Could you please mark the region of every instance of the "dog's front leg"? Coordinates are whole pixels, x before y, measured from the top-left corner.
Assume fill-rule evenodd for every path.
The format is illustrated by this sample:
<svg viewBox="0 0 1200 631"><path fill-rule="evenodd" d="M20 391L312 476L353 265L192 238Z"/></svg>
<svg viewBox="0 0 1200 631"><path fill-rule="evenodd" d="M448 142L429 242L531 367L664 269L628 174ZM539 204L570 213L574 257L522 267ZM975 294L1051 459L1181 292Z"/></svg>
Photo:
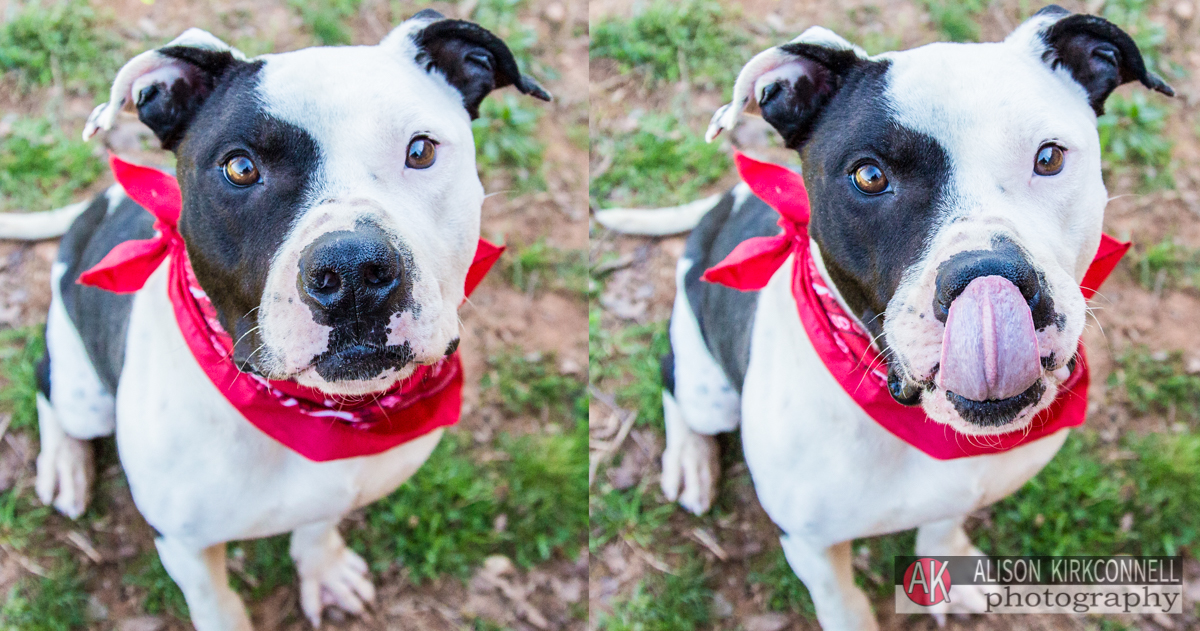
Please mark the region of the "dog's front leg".
<svg viewBox="0 0 1200 631"><path fill-rule="evenodd" d="M329 520L300 527L293 531L290 546L290 553L296 564L300 582L301 609L316 628L320 626L322 610L325 605L334 604L350 613L361 614L367 603L374 602L375 590L369 578L368 566L364 560L346 546L336 527L339 520Z"/></svg>
<svg viewBox="0 0 1200 631"><path fill-rule="evenodd" d="M222 543L203 548L193 547L176 537L162 537L155 541L162 563L170 576L182 590L189 608L192 623L198 631L252 631L252 626L244 605L239 597L229 586L226 567L226 545Z"/></svg>
<svg viewBox="0 0 1200 631"><path fill-rule="evenodd" d="M878 629L868 598L854 583L850 541L842 542L829 547L822 547L797 536L787 535L780 538L789 565L806 586L815 605L817 617L823 631L873 631Z"/></svg>

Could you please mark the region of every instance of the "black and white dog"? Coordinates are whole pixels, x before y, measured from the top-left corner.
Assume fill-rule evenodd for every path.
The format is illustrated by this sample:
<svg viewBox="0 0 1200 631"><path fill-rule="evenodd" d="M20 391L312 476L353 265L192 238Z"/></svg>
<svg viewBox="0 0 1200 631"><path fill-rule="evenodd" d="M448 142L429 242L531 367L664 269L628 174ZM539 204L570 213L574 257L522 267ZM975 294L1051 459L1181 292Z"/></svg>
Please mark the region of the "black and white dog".
<svg viewBox="0 0 1200 631"><path fill-rule="evenodd" d="M970 436L1021 430L1052 400L1069 374L1087 312L1079 284L1098 247L1106 202L1096 121L1111 91L1130 80L1171 96L1173 90L1148 70L1130 36L1103 19L1050 6L1041 10L999 43L932 45L871 56L824 28L813 27L791 42L757 54L740 72L731 103L715 114L708 138L734 125L745 107L754 105L800 157L811 203L809 231L819 271L847 313L857 317L888 359L902 399L920 402L929 418ZM777 214L742 185L715 202L658 213L618 209L597 213L598 222L620 231L659 235L695 227L676 270L677 291L670 327L673 362L664 362L666 441L661 485L666 495L697 515L709 509L719 473L713 434L740 428L746 460L763 507L781 530L786 559L810 591L823 629L876 629L868 599L852 579L851 540L917 527L917 555L980 555L963 530L965 516L1010 494L1037 473L1065 442L1066 429L1000 454L937 461L887 432L856 405L818 358L797 314L788 263L758 292L742 292L701 281L699 275L750 236L778 234ZM1021 409L1013 410L974 376L937 374L946 325L945 310L972 279L998 275L1016 283L1032 310L1039 356ZM939 613L976 610L984 603L967 591ZM947 397L945 383L963 384L984 394L966 402ZM1000 341L986 360L1003 364L1015 350Z"/></svg>
<svg viewBox="0 0 1200 631"><path fill-rule="evenodd" d="M234 357L246 370L277 380L289 380L333 395L366 397L387 390L421 365L433 364L456 349L465 279L479 236L484 191L477 174L471 121L491 90L511 85L542 100L550 98L534 81L520 74L512 53L496 35L426 9L397 27L376 46L313 48L249 59L215 37L196 28L165 46L136 56L118 73L108 103L96 108L84 137L109 127L126 104L175 155L183 199L180 227L198 281L235 341ZM374 596L366 563L348 548L337 531L338 521L349 512L389 494L422 465L441 437L440 429L377 455L313 463L253 428L212 384L188 350L167 297L166 265L161 266L143 288L131 296L75 284L78 277L120 242L153 236L152 217L115 186L91 203L66 235L51 280L54 291L47 325L48 380L37 402L41 435L36 489L42 500L73 518L85 511L93 477L89 439L114 433L136 506L159 534L157 549L169 574L180 585L199 630L247 630L252 628L245 607L226 582L225 542L292 531L291 555L297 563L302 609L315 626L325 605L359 613ZM328 288L305 275L306 256L320 247L327 286L331 273L351 302L311 296ZM52 230L27 223L61 222L63 214L8 220L6 237L47 236ZM377 276L338 271L365 266L379 256Z"/></svg>

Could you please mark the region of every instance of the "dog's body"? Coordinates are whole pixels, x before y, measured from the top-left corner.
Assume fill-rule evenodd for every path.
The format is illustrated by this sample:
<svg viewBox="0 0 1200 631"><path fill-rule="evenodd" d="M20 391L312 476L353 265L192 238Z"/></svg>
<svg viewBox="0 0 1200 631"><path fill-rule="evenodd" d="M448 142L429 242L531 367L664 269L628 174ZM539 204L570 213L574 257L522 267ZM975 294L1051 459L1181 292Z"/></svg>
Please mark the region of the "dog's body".
<svg viewBox="0 0 1200 631"><path fill-rule="evenodd" d="M734 125L741 109L753 103L800 155L813 212L809 230L817 269L840 303L873 337L889 363L889 390L902 404L921 404L929 418L970 436L1022 430L1052 399L1076 365L1072 360L1084 324L1085 304L1078 286L1097 248L1106 200L1095 120L1111 90L1132 79L1170 95L1170 88L1146 71L1133 41L1109 23L1049 6L999 44L937 45L871 57L821 27L753 58L738 77L733 102L715 114L709 138ZM662 479L665 495L697 514L710 508L719 471L713 434L740 428L745 455L761 504L785 534L781 539L788 560L811 594L824 629L874 629L869 601L852 580L851 540L917 527L917 555L979 555L961 527L967 515L1012 493L1040 470L1067 439L1065 430L999 454L938 461L892 435L864 412L833 377L816 352L800 320L792 291L790 258L760 292L743 292L701 281L700 275L748 237L778 235L775 212L741 184L714 204L692 232L676 271L677 293L670 326L672 355L664 359L666 438ZM648 212L600 211L598 221L620 231L654 233L656 222L674 229L699 213L685 206L654 219ZM958 598L934 611L975 611L983 601L965 589ZM997 321L990 314L1015 298L1020 322Z"/></svg>
<svg viewBox="0 0 1200 631"><path fill-rule="evenodd" d="M476 172L470 122L488 91L510 85L542 99L550 96L521 73L503 42L477 26L424 11L395 29L379 46L310 49L249 60L207 33L192 29L166 47L137 56L117 76L110 102L94 112L84 137L109 126L125 104L135 101L139 117L177 157L183 199L180 227L196 277L235 342L233 356L240 369L274 379L288 379L333 395L366 397L386 391L420 365L438 362L458 347L458 308L478 237L483 191ZM298 566L302 609L316 626L329 603L357 613L375 596L364 561L346 547L336 528L342 516L391 492L422 466L443 433L438 429L379 454L322 462L310 461L252 426L215 386L187 346L168 296L168 265L161 265L137 293L124 296L76 284L80 275L122 242L154 236L154 218L125 195L118 184L87 206L66 235L52 273L52 304L47 324L48 356L40 369L38 495L72 518L84 513L93 473L88 439L115 433L121 459L137 508L160 534L157 545L163 564L187 599L193 622L200 631L251 628L245 609L226 581L225 542L292 532L291 553ZM53 229L17 223L12 236L47 236Z"/></svg>

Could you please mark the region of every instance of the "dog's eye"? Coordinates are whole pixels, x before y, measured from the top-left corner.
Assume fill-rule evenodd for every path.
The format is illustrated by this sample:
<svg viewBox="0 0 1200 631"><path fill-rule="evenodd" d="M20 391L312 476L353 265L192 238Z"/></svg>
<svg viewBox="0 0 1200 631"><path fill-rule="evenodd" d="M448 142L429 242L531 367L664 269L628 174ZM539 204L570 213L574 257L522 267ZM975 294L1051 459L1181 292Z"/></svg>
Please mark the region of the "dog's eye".
<svg viewBox="0 0 1200 631"><path fill-rule="evenodd" d="M868 163L860 166L856 168L851 178L855 187L861 192L867 195L878 195L887 191L889 187L888 179L877 165Z"/></svg>
<svg viewBox="0 0 1200 631"><path fill-rule="evenodd" d="M231 158L224 164L224 172L227 179L231 184L241 187L246 187L256 183L260 180L260 175L256 166L252 160L246 156L240 155Z"/></svg>
<svg viewBox="0 0 1200 631"><path fill-rule="evenodd" d="M1062 171L1064 164L1064 150L1060 147L1052 143L1046 143L1040 147L1035 160L1035 173L1042 176L1050 176L1058 174Z"/></svg>
<svg viewBox="0 0 1200 631"><path fill-rule="evenodd" d="M436 143L430 139L425 137L417 137L411 141L407 149L406 166L416 169L426 169L434 164L436 157Z"/></svg>

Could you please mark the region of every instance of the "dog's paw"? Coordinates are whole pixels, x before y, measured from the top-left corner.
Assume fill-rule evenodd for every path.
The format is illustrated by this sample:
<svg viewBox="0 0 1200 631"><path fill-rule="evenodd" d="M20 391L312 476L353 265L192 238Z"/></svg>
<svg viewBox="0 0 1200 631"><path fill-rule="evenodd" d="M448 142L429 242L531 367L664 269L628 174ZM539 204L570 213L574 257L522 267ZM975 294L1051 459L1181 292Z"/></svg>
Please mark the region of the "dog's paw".
<svg viewBox="0 0 1200 631"><path fill-rule="evenodd" d="M670 501L677 501L682 507L696 515L700 515L708 511L714 499L719 473L719 448L714 437L689 431L676 442L669 444L662 457L662 470L661 483L664 494Z"/></svg>
<svg viewBox="0 0 1200 631"><path fill-rule="evenodd" d="M959 616L987 612L988 605L983 586L977 585L954 585L951 590L952 600L948 602L944 601L930 608L930 612L939 627L943 627L947 619L947 614L953 614Z"/></svg>
<svg viewBox="0 0 1200 631"><path fill-rule="evenodd" d="M369 577L368 567L365 561L353 551L343 545L339 552L328 555L318 563L298 568L300 579L301 608L315 628L320 626L322 612L325 606L334 605L352 614L362 614L367 603L372 603L375 598L375 589Z"/></svg>
<svg viewBox="0 0 1200 631"><path fill-rule="evenodd" d="M89 441L81 440L63 434L54 441L43 441L42 449L37 459L36 492L43 504L52 505L62 514L72 519L82 516L90 500L90 491L94 473L92 447Z"/></svg>

